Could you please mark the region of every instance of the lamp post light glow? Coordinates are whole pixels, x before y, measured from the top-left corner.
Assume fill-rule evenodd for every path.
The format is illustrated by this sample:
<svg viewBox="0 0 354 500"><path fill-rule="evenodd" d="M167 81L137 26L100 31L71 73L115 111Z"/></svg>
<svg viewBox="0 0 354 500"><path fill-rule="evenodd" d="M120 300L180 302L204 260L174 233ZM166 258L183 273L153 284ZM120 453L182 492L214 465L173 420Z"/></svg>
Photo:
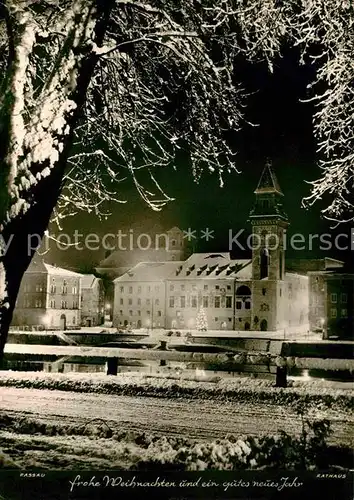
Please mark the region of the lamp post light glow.
<svg viewBox="0 0 354 500"><path fill-rule="evenodd" d="M42 320L42 322L46 329L48 329L51 323L51 319L52 319L51 315L48 313L46 314L45 314Z"/></svg>

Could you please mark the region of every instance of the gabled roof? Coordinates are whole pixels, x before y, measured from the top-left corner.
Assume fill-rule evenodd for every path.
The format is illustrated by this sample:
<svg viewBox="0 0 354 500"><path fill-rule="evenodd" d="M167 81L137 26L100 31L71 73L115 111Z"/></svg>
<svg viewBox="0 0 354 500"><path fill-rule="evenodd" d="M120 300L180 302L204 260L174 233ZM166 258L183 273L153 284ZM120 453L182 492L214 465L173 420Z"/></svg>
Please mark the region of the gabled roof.
<svg viewBox="0 0 354 500"><path fill-rule="evenodd" d="M283 194L281 190L277 179L270 162L268 161L265 166L262 173L257 187L254 194L272 193L276 193L282 195Z"/></svg>
<svg viewBox="0 0 354 500"><path fill-rule="evenodd" d="M35 274L42 273L53 275L62 276L82 277L83 275L67 269L51 265L44 262L42 258L35 257L32 261L30 265L26 271L26 274L31 273Z"/></svg>
<svg viewBox="0 0 354 500"><path fill-rule="evenodd" d="M83 275L79 273L59 267L50 265L48 264L44 264L47 270L48 274L52 275L69 276L82 278Z"/></svg>

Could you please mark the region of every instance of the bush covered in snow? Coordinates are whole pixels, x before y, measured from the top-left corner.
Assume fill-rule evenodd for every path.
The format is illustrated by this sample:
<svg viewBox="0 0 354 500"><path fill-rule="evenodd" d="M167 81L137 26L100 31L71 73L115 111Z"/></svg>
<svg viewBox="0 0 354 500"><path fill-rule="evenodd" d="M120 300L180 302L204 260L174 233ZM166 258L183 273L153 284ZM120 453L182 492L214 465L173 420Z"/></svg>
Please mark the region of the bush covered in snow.
<svg viewBox="0 0 354 500"><path fill-rule="evenodd" d="M328 420L312 422L307 420L300 437L294 437L282 431L279 435L273 435L256 438L252 436L241 439L232 436L224 439L203 443L186 440L179 441L173 438L162 437L150 444L134 468L141 470L161 469L184 470L192 471L213 469L222 470L257 469L271 468L302 469L309 470L328 467L326 451L326 439L331 432Z"/></svg>
<svg viewBox="0 0 354 500"><path fill-rule="evenodd" d="M291 387L284 389L275 387L272 381L263 379L237 378L230 380L218 379L214 382L205 382L155 376L124 374L112 377L101 374L80 374L76 373L64 374L51 374L35 372L12 372L2 371L0 375L0 386L10 386L22 388L58 390L80 392L134 396L158 397L171 398L185 397L191 399L233 400L243 402L256 403L260 401L268 403L292 405L306 397L307 403L320 408L329 408L340 410L352 411L354 391L349 389L335 389L324 386L319 382L294 382Z"/></svg>
<svg viewBox="0 0 354 500"><path fill-rule="evenodd" d="M227 470L279 468L312 470L318 468L326 468L331 466L329 449L325 441L331 432L328 420L307 420L304 405L299 410L303 419L302 433L296 438L282 431L277 435L257 437L252 436L240 437L229 435L224 438L211 441L202 441L176 436L164 436L130 430L120 430L118 426L111 427L112 423L99 419L93 419L83 424L73 424L63 421L54 424L45 420L15 415L0 415L0 428L5 429L0 435L11 451L14 442L20 450L35 448L37 450L44 449L46 458L46 468L57 467L58 451L62 450L64 454L61 458L63 462L67 452L69 456L66 461L74 468L77 461L81 468L85 459L85 448L89 448L94 453L93 460L105 459L105 468L115 468L116 463L125 464L124 468L135 470L185 470L189 471L213 469ZM0 455L0 468L17 466L10 457L2 460ZM25 468L34 466L31 461L25 464ZM71 463L69 455L75 451Z"/></svg>

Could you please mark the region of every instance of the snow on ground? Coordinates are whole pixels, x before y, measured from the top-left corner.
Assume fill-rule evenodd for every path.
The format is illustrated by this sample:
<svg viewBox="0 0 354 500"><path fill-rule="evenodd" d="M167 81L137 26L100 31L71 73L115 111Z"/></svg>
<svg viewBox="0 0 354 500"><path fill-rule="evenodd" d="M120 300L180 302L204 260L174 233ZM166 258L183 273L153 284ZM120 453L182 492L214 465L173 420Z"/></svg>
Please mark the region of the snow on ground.
<svg viewBox="0 0 354 500"><path fill-rule="evenodd" d="M256 391L268 390L275 393L285 392L290 393L296 393L300 395L326 395L335 397L342 396L354 398L354 390L352 382L334 382L322 379L297 379L289 377L289 386L286 390L275 388L272 380L247 376L241 376L230 379L223 379L219 377L202 375L191 378L190 374L186 375L172 375L167 372L154 375L141 374L137 372L121 373L115 376L108 376L103 373L81 373L75 372L65 373L29 372L9 371L0 371L0 385L31 386L31 382L37 387L49 388L54 385L67 384L66 390L70 390L70 382L78 389L81 384L82 388L92 385L92 390L100 386L104 386L104 388L121 386L125 385L146 387L150 386L168 388L173 385L182 388L194 389L198 391L204 389L216 394L236 390L240 388Z"/></svg>
<svg viewBox="0 0 354 500"><path fill-rule="evenodd" d="M301 419L297 412L296 404L306 395L313 404L305 416L311 419L329 419L334 434L327 440L331 446L354 447L353 390L323 387L321 381L311 382L294 382L293 387L286 389L275 388L272 381L247 378L228 380L201 381L135 374L120 374L114 377L98 374L51 374L40 372L0 372L0 448L23 468L98 469L117 469L126 468L136 462L141 453L128 437L120 441L107 435L107 428L114 437L122 433L186 438L206 442L232 435L236 437L271 435L284 431L293 436L299 436L301 429ZM86 434L92 426L93 432ZM106 432L103 440L101 432Z"/></svg>
<svg viewBox="0 0 354 500"><path fill-rule="evenodd" d="M0 432L0 448L23 468L40 467L44 468L111 469L123 468L135 462L138 451L131 442L130 435L149 435L173 438L185 438L205 442L232 436L245 439L249 436L275 435L283 430L292 436L299 436L302 428L301 420L295 409L287 406L262 402L244 402L190 399L138 397L15 388L3 387L1 391L1 401L0 420L2 424ZM328 441L329 445L350 448L354 446L353 417L347 413L328 408L316 414L321 418L329 418L333 432ZM107 436L107 428L112 435ZM125 434L122 440L119 433Z"/></svg>

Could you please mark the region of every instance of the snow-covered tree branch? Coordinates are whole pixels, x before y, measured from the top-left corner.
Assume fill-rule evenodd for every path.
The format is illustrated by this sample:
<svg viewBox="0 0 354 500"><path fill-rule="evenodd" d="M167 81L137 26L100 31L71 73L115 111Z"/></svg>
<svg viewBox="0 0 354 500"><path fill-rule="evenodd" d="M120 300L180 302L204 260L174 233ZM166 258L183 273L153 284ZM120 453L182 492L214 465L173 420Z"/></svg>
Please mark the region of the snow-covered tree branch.
<svg viewBox="0 0 354 500"><path fill-rule="evenodd" d="M3 349L20 282L34 251L28 254L26 241L29 234L43 235L55 208L57 219L82 209L105 215L107 201L121 202L119 191L121 180L132 178L140 194L153 209L159 209L170 199L158 182L155 169L171 167L179 150L188 153L195 178L199 178L203 170L215 171L223 184L223 172L236 170L235 153L227 142L227 131L238 130L245 124L243 114L247 99L243 92L236 62L240 55L251 61L265 60L272 72L274 57L280 57L283 45L299 46L302 52L301 63L316 65L316 77L310 89L316 104L314 126L322 175L313 185L308 205L329 194L330 200L324 215L334 220L352 219L354 106L353 84L354 70L353 3L349 0L161 0L0 0L0 247L0 354ZM11 252L5 250L11 240Z"/></svg>
<svg viewBox="0 0 354 500"><path fill-rule="evenodd" d="M81 117L88 86L94 72L98 57L92 50L92 44L102 45L113 3L109 1L68 0L63 2L49 1L10 0L1 2L1 63L3 68L1 85L0 118L1 141L0 158L0 238L1 242L0 263L0 354L1 356L21 280L35 249L28 250L28 235L35 234L42 238L60 193L68 156L73 140L73 132Z"/></svg>

